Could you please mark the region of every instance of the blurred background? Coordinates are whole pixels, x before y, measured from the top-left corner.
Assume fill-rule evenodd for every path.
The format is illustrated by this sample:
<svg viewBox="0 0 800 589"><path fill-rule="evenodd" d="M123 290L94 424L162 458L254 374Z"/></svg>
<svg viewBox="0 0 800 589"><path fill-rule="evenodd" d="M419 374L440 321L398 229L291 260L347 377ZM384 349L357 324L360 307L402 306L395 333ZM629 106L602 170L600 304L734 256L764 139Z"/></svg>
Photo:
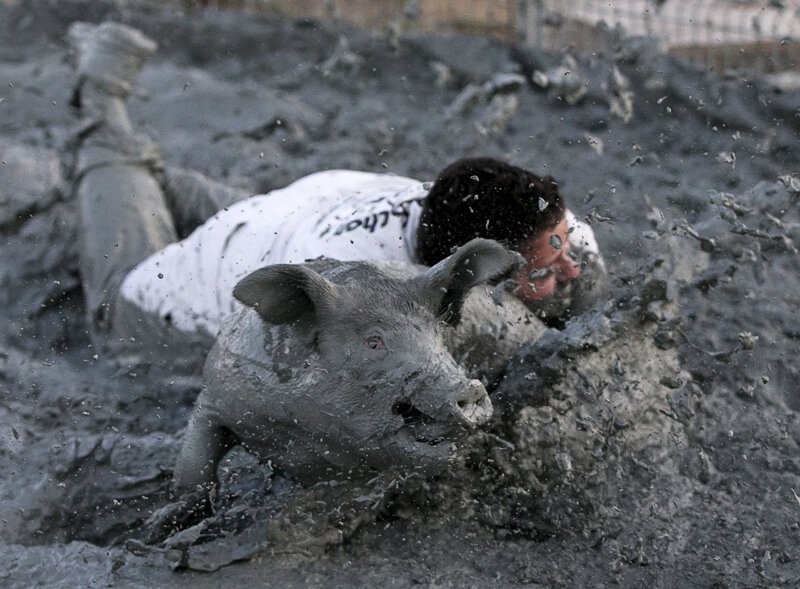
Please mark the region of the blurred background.
<svg viewBox="0 0 800 589"><path fill-rule="evenodd" d="M769 74L781 73L788 84L800 86L800 0L614 0L385 0L181 0L186 9L214 7L273 13L296 18L306 17L323 20L334 20L361 27L401 32L433 30L480 34L523 43L547 50L566 50L588 53L604 50L620 36L650 38L666 51L699 65L721 72L739 70Z"/></svg>

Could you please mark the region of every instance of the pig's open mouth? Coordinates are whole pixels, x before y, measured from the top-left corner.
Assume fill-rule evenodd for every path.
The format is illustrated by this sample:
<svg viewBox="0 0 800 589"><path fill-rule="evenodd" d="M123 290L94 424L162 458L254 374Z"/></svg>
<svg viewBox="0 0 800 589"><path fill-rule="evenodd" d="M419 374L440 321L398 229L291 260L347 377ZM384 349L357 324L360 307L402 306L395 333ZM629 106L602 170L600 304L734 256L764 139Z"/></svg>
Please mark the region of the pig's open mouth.
<svg viewBox="0 0 800 589"><path fill-rule="evenodd" d="M455 428L452 425L444 424L427 415L416 407L409 401L398 401L393 407L393 413L403 419L403 428L407 430L417 442L434 446L438 445L446 440L453 440L456 436Z"/></svg>

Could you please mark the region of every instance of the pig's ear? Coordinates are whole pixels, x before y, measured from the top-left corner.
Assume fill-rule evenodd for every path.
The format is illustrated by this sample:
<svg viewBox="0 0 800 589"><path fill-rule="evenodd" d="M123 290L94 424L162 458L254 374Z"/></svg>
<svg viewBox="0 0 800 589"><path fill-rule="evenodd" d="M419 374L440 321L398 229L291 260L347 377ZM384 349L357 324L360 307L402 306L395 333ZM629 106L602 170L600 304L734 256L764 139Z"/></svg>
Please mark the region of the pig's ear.
<svg viewBox="0 0 800 589"><path fill-rule="evenodd" d="M330 307L336 297L336 287L322 276L306 267L297 265L282 264L268 266L255 271L238 282L233 291L234 297L242 303L256 310L265 321L272 324L294 323L303 318L311 316L322 308Z"/></svg>
<svg viewBox="0 0 800 589"><path fill-rule="evenodd" d="M476 238L459 248L454 253L426 271L420 278L428 292L434 305L437 315L452 325L457 325L460 320L461 307L468 292L472 287L510 274L517 266L517 256L495 241L481 238Z"/></svg>

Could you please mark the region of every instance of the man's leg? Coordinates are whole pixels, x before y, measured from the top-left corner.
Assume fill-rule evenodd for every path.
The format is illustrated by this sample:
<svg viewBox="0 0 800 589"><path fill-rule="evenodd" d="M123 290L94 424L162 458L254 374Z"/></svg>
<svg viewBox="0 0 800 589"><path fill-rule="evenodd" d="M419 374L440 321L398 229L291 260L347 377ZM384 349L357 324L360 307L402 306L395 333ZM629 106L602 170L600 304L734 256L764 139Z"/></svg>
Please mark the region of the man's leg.
<svg viewBox="0 0 800 589"><path fill-rule="evenodd" d="M70 39L77 51L79 81L74 99L83 119L82 128L76 139L76 155L73 178L79 209L81 228L80 263L88 316L92 335L103 340L115 337L113 321L119 288L125 276L133 267L177 238L172 218L156 175L160 169L157 148L149 141L133 132L124 102L131 89L131 83L147 56L155 50L155 43L136 30L113 23L105 23L96 27L83 24L74 25L70 31Z"/></svg>

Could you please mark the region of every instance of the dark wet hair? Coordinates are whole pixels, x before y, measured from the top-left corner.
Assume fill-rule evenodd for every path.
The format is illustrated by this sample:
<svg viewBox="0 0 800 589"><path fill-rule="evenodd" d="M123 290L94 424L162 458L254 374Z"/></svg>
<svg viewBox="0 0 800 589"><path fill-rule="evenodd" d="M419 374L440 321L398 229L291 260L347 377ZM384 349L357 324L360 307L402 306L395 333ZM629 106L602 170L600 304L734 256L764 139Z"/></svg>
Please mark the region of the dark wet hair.
<svg viewBox="0 0 800 589"><path fill-rule="evenodd" d="M543 230L554 226L564 217L565 207L554 179L550 176L540 177L529 171L492 158L469 158L453 162L440 173L424 202L417 234L417 259L423 264L432 265L451 254L453 249L476 237L495 239L507 246L514 248Z"/></svg>

